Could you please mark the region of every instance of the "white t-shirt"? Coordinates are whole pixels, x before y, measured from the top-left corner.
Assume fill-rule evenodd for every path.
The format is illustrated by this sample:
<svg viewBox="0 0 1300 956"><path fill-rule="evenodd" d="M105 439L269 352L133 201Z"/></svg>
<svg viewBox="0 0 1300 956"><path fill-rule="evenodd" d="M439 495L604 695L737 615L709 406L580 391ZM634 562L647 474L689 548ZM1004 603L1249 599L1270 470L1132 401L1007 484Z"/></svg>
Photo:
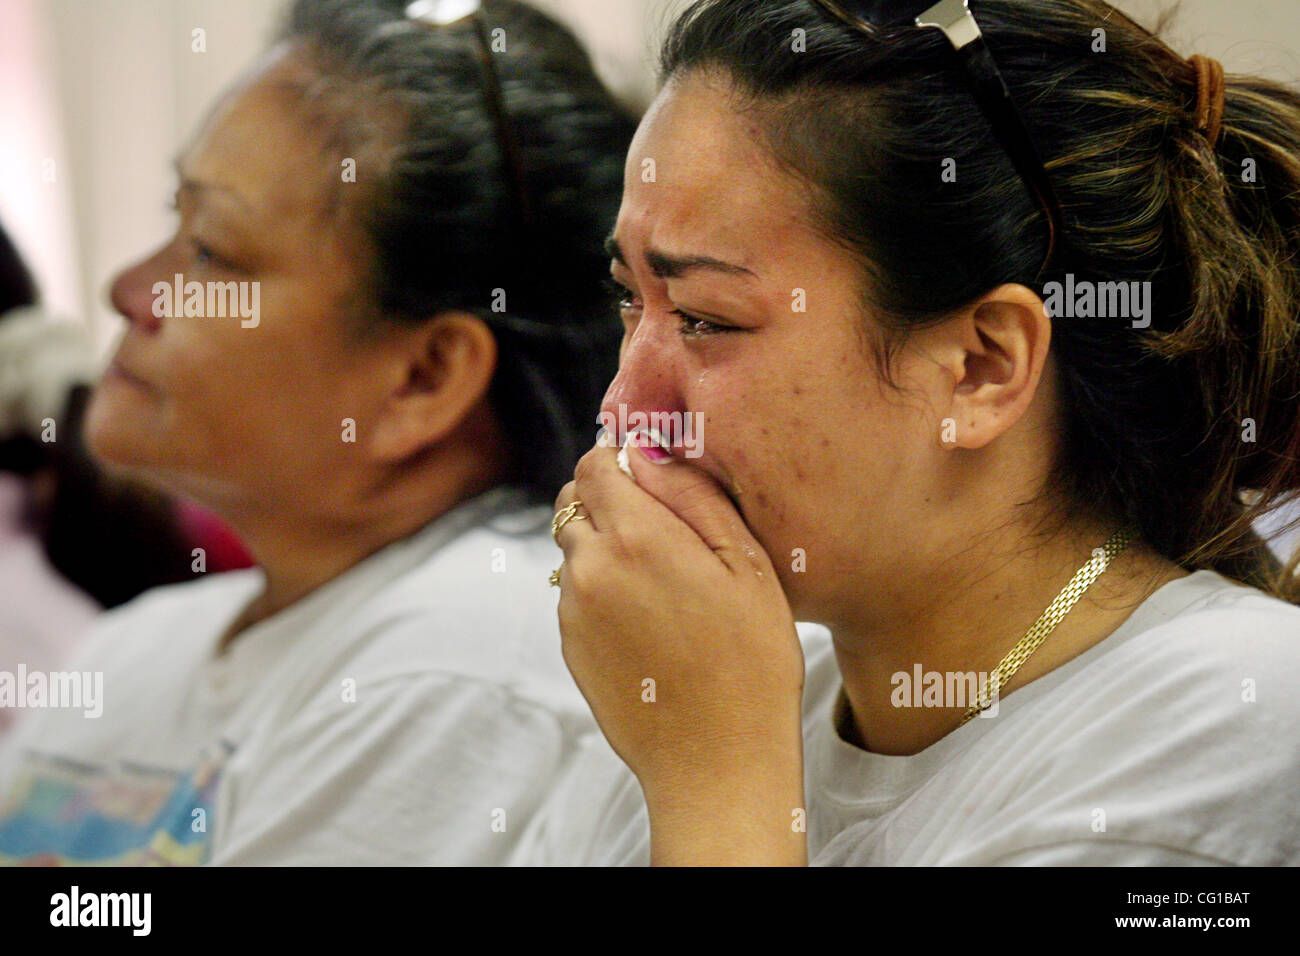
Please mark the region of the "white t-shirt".
<svg viewBox="0 0 1300 956"><path fill-rule="evenodd" d="M1000 699L997 716L971 720L915 756L872 754L842 741L832 726L832 711L842 685L828 633L801 627L807 665L804 720L809 859L815 865L1300 865L1300 609L1204 569L1165 585L1140 605L1114 633L1068 663ZM598 735L585 738L569 773L511 862L526 864L645 865L649 860L649 825L638 783Z"/></svg>
<svg viewBox="0 0 1300 956"><path fill-rule="evenodd" d="M265 583L261 570L237 571L152 591L105 617L70 670L102 674L102 717L85 717L85 708L32 711L0 750L0 862L295 864L491 864L503 861L559 773L576 739L596 726L561 659L554 590L546 578L563 557L549 535L550 508L526 507L516 489L496 488L362 561L293 605L244 631L221 656L214 656L220 636Z"/></svg>

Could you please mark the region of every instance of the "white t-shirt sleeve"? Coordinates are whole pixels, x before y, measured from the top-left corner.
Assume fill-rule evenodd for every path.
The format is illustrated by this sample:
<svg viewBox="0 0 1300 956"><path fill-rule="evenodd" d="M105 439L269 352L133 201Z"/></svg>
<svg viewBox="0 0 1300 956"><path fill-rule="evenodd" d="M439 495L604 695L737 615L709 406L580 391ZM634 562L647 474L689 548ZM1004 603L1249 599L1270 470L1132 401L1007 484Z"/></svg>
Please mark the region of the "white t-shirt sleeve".
<svg viewBox="0 0 1300 956"><path fill-rule="evenodd" d="M562 763L563 737L555 716L498 685L448 674L431 673L358 683L354 701L319 699L282 727L248 741L227 767L232 779L217 813L212 864L222 865L432 865L473 860L485 866L504 862Z"/></svg>

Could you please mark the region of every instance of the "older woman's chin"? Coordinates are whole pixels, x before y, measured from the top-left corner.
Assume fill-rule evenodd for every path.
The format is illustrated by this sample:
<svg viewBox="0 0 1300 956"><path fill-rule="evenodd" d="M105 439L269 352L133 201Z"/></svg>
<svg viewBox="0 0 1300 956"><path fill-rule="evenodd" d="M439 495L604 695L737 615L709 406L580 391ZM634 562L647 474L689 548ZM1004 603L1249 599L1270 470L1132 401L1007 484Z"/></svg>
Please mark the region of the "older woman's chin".
<svg viewBox="0 0 1300 956"><path fill-rule="evenodd" d="M139 467L151 463L157 456L160 437L148 424L151 418L143 407L118 395L121 387L110 381L101 381L95 389L86 411L83 428L83 438L86 446L95 457L107 463L129 467ZM135 404L135 408L126 407Z"/></svg>

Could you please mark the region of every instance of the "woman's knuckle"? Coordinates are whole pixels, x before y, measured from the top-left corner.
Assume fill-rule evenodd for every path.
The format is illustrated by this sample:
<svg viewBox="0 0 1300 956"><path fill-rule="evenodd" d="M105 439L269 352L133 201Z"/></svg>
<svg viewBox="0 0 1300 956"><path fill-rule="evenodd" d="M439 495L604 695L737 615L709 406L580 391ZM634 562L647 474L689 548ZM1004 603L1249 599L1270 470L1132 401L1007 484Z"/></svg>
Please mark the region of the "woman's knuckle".
<svg viewBox="0 0 1300 956"><path fill-rule="evenodd" d="M565 507L575 496L575 481L570 481L561 488L554 501L553 507L556 512Z"/></svg>

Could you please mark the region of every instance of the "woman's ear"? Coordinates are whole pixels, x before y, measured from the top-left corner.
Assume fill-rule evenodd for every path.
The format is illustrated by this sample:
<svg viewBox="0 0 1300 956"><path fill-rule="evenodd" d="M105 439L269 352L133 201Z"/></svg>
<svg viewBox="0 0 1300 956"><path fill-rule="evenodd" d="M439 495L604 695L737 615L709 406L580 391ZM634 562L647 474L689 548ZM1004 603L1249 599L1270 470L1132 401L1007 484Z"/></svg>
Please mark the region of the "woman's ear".
<svg viewBox="0 0 1300 956"><path fill-rule="evenodd" d="M482 319L468 312L451 311L441 313L406 337L398 354L397 385L388 394L378 421L373 427L370 445L372 453L381 460L400 461L446 439L462 426L488 395L498 358L495 336Z"/></svg>
<svg viewBox="0 0 1300 956"><path fill-rule="evenodd" d="M967 307L944 328L937 356L950 374L951 388L947 416L951 427L944 432L946 446L973 449L983 447L1010 429L1029 409L1047 365L1051 336L1051 321L1039 296L1023 285L1009 284L1000 286Z"/></svg>

